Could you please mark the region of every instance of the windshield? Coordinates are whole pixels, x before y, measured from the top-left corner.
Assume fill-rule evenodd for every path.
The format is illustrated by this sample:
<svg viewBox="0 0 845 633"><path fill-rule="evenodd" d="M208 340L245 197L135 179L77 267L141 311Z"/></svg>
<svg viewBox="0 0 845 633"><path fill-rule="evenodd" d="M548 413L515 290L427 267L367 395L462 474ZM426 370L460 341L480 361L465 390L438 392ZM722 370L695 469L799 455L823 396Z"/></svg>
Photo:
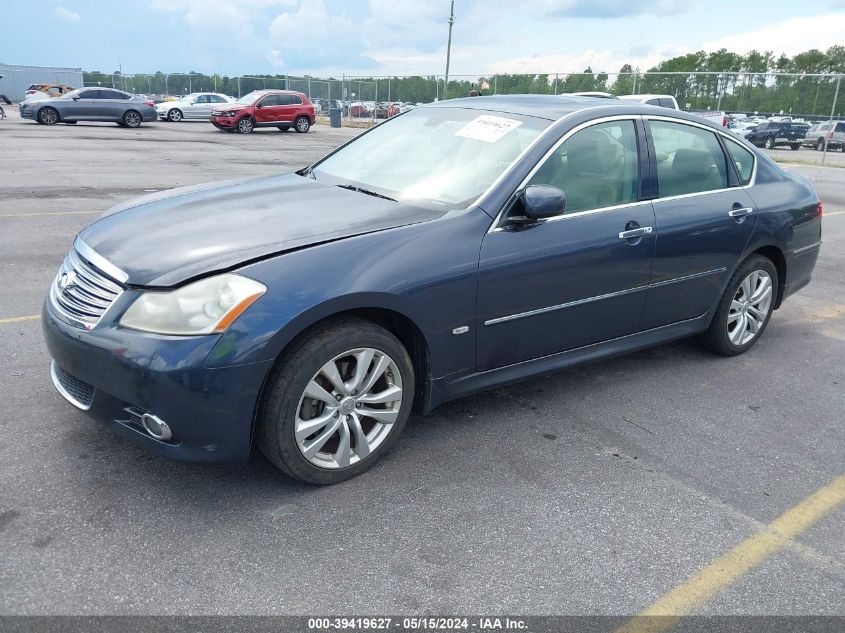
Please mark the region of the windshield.
<svg viewBox="0 0 845 633"><path fill-rule="evenodd" d="M251 92L239 98L236 103L247 105L252 105L261 95L261 93L255 92Z"/></svg>
<svg viewBox="0 0 845 633"><path fill-rule="evenodd" d="M383 123L317 164L311 174L317 179L339 184L350 185L395 199L437 208L463 208L480 196L523 150L527 148L552 122L546 119L482 110L441 107L416 109Z"/></svg>

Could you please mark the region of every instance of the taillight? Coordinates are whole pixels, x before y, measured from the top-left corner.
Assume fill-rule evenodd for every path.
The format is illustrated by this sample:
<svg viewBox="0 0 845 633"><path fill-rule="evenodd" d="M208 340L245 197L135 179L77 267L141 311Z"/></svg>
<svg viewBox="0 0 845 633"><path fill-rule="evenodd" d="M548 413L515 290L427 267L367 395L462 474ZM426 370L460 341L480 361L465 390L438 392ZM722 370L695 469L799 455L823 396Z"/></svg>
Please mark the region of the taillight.
<svg viewBox="0 0 845 633"><path fill-rule="evenodd" d="M727 127L728 123L727 116L725 115L724 114L722 123L723 127Z"/></svg>
<svg viewBox="0 0 845 633"><path fill-rule="evenodd" d="M832 139L834 135L833 131L831 131L828 136L829 139Z"/></svg>
<svg viewBox="0 0 845 633"><path fill-rule="evenodd" d="M149 106L154 107L155 105L155 103L153 101L149 100L148 101L144 101L144 104Z"/></svg>
<svg viewBox="0 0 845 633"><path fill-rule="evenodd" d="M819 200L817 206L817 214L820 218L823 214L823 206L821 200Z"/></svg>

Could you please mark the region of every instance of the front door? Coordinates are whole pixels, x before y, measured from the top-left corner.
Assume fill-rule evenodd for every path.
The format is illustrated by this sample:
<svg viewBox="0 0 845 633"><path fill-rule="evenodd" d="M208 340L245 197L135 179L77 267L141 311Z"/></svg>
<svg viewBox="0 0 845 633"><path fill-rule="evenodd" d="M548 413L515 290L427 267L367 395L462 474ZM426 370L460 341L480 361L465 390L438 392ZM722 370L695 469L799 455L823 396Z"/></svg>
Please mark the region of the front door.
<svg viewBox="0 0 845 633"><path fill-rule="evenodd" d="M657 175L658 197L653 201L656 220L656 240L653 269L642 326L646 329L701 316L715 304L728 277L732 274L738 259L748 243L757 220L753 200L742 186L750 181L754 156L739 144L726 139L730 163L715 132L704 126L661 120L647 120L653 141L654 166Z"/></svg>
<svg viewBox="0 0 845 633"><path fill-rule="evenodd" d="M271 94L263 97L259 103L260 107L256 107L255 112L256 126L266 126L275 125L277 121L282 120L283 114L284 106L280 104L280 95Z"/></svg>
<svg viewBox="0 0 845 633"><path fill-rule="evenodd" d="M98 95L100 91L96 89L88 89L80 92L78 96L70 100L68 104L64 109L64 117L74 119L78 118L83 119L91 115L91 110L98 100Z"/></svg>
<svg viewBox="0 0 845 633"><path fill-rule="evenodd" d="M641 199L640 172L645 166L638 149L646 145L639 118L621 118L591 125L564 137L563 141L538 167L523 185L548 184L565 191L566 205L564 215L529 225L507 223L508 215L519 215L519 206L508 208L483 240L480 256L478 294L477 369L483 371L630 334L638 331L649 279L654 241L654 215L651 202Z"/></svg>

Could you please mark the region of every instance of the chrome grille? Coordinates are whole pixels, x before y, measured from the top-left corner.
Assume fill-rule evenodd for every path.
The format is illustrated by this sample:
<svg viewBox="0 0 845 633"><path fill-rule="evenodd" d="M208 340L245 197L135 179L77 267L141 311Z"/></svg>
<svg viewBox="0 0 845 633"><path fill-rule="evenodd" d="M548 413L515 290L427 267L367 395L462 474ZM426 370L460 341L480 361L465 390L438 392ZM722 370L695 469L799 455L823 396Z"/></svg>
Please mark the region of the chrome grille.
<svg viewBox="0 0 845 633"><path fill-rule="evenodd" d="M122 287L116 282L97 269L72 249L62 265L51 287L50 296L53 307L62 315L72 322L91 330L122 291Z"/></svg>

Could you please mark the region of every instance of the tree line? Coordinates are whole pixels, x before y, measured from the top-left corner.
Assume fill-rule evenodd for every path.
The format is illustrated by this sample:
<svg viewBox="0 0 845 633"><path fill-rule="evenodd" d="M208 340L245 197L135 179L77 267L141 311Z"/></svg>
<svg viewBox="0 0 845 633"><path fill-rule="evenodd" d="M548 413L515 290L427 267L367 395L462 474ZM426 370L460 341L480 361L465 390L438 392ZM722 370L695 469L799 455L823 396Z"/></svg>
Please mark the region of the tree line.
<svg viewBox="0 0 845 633"><path fill-rule="evenodd" d="M581 74L500 74L475 78L451 78L446 92L442 76L375 77L337 78L295 77L277 74L236 77L204 73L128 75L90 71L83 74L85 85L113 86L141 94L185 94L198 91L214 91L237 96L262 88L286 88L306 92L316 99L333 99L427 103L446 95L450 98L466 96L473 87L485 94L557 94L588 91L600 91L614 94L653 93L673 95L684 109L718 109L727 111L829 115L834 101L837 79L834 75L845 73L845 46L837 45L822 51L813 48L792 57L757 51L740 54L723 49L711 52L700 51L668 59L644 71L626 64L613 73L586 68ZM837 101L837 116L845 110L845 87Z"/></svg>

